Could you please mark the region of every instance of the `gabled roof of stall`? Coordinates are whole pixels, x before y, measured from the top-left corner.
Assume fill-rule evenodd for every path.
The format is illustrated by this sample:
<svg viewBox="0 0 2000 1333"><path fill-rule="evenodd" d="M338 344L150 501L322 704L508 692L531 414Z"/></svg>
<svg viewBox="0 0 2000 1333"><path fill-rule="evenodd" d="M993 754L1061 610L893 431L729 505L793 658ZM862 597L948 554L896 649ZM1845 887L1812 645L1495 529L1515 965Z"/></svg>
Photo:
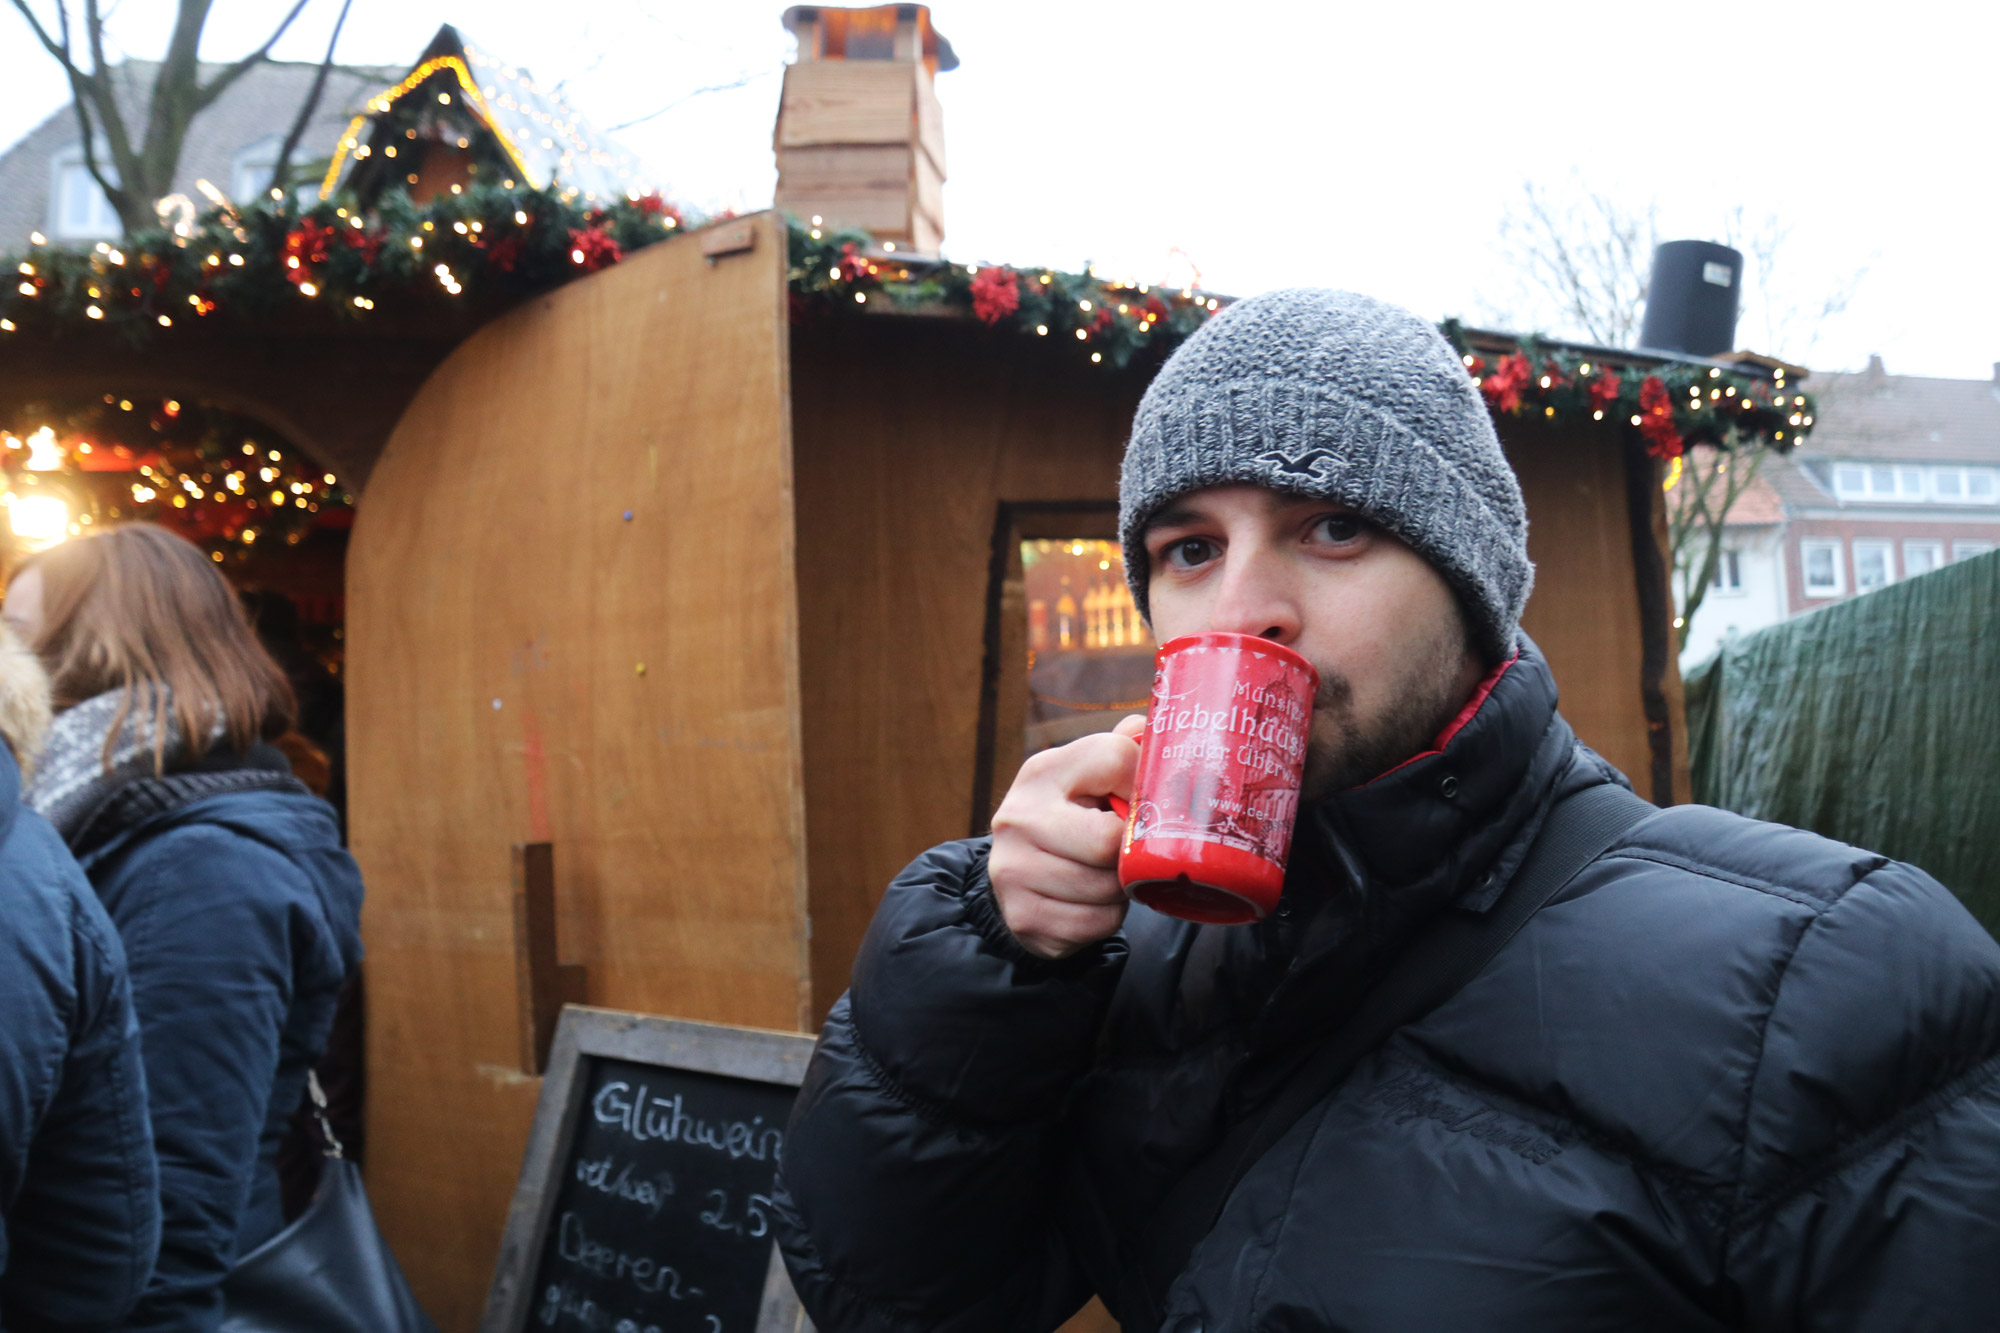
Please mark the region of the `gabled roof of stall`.
<svg viewBox="0 0 2000 1333"><path fill-rule="evenodd" d="M593 201L650 189L638 158L589 125L554 89L539 86L526 69L511 64L464 37L454 25L443 25L407 76L372 97L363 116L357 116L336 151L324 190L330 197L350 163L370 117L380 124L401 100L437 81L456 83L462 104L495 140L525 184L538 190L554 185Z"/></svg>

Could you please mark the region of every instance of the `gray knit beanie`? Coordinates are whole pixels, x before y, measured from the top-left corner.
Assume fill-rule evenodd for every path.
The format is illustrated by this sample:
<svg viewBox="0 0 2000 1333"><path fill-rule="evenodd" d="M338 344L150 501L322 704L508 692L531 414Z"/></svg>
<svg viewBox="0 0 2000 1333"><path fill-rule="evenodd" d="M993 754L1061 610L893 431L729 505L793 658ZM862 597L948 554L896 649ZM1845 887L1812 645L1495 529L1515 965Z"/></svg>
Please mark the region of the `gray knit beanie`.
<svg viewBox="0 0 2000 1333"><path fill-rule="evenodd" d="M1479 650L1490 663L1511 654L1518 619L1532 585L1523 499L1480 394L1457 355L1435 328L1410 312L1365 296L1332 290L1294 289L1269 292L1229 306L1178 349L1149 386L1137 411L1122 467L1120 528L1128 580L1139 608L1149 618L1144 526L1168 502L1202 488L1242 482L1339 502L1400 537L1441 572L1457 594Z"/></svg>

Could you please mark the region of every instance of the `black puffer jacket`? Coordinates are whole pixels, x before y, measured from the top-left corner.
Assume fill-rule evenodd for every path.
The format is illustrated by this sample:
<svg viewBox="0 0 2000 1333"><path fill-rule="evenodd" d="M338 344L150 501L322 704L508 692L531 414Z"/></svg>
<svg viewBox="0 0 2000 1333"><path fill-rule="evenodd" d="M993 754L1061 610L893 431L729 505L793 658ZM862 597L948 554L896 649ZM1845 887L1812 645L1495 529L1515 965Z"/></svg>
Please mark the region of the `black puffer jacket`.
<svg viewBox="0 0 2000 1333"><path fill-rule="evenodd" d="M2000 1328L2000 950L1943 887L1913 868L1817 837L1697 806L1656 813L1589 867L1453 999L1395 1036L1253 1167L1168 1297L1171 1330L1657 1329L1971 1330ZM984 842L945 844L917 860L889 890L808 1073L782 1160L779 1233L795 1282L820 1329L1029 1333L1055 1327L1093 1292L1118 1289L1118 1239L1135 1236L1176 1178L1271 1087L1278 1057L1347 1011L1370 977L1437 911L1483 911L1502 890L1555 797L1616 776L1556 716L1554 683L1529 644L1445 747L1318 807L1302 823L1284 912L1253 928L1192 927L1135 908L1122 938L1056 965L1031 958L1004 931L984 876Z"/></svg>

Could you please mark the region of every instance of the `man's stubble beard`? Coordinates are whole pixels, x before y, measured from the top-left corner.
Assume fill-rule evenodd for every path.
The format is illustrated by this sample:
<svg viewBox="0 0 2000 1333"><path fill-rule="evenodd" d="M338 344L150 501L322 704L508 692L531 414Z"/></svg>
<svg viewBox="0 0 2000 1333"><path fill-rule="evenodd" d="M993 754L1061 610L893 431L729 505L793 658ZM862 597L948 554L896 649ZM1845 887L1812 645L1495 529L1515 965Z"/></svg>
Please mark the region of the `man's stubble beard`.
<svg viewBox="0 0 2000 1333"><path fill-rule="evenodd" d="M1315 699L1300 799L1310 802L1365 784L1428 748L1467 702L1463 683L1467 653L1467 634L1455 616L1439 628L1435 636L1407 658L1407 667L1391 691L1389 705L1381 716L1366 720L1355 715L1350 681L1337 672L1321 666L1321 685Z"/></svg>

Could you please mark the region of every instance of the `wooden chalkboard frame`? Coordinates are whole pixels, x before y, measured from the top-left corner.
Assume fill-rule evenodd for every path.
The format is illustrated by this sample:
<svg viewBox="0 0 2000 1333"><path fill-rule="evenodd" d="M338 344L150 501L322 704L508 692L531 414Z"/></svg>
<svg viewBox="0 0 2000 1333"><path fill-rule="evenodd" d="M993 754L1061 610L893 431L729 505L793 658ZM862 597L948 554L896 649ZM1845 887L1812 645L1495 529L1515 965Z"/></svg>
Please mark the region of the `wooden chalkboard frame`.
<svg viewBox="0 0 2000 1333"><path fill-rule="evenodd" d="M535 1267L547 1238L561 1171L581 1112L591 1059L610 1059L798 1088L816 1042L808 1035L695 1022L571 1004L562 1010L478 1333L525 1333L531 1312ZM812 1326L803 1312L773 1242L756 1333L810 1333Z"/></svg>

